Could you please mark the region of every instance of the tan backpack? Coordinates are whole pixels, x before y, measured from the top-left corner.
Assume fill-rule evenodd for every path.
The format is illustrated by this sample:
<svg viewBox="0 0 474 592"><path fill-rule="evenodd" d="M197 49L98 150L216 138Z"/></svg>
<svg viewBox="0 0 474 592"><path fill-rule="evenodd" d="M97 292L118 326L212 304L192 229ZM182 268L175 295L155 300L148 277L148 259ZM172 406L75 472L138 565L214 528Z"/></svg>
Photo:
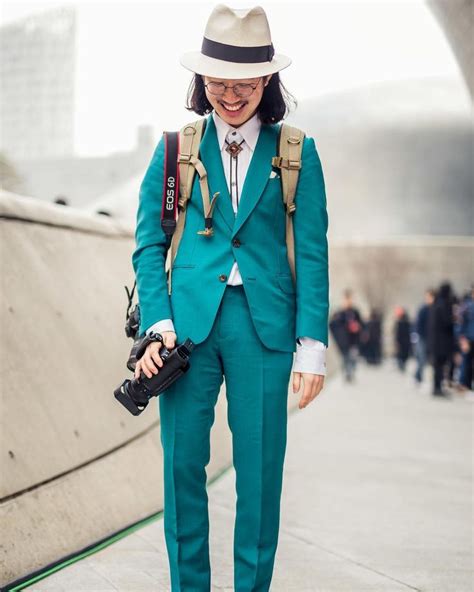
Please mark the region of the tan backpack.
<svg viewBox="0 0 474 592"><path fill-rule="evenodd" d="M168 293L171 294L171 283L172 269L184 228L186 215L186 207L192 188L194 173L198 173L203 202L206 224L205 229L198 232L205 235L212 235L212 216L218 192L210 199L206 170L199 158L199 146L203 133L206 120L203 118L182 127L179 133L179 151L178 155L179 181L178 216L164 268L168 274ZM294 281L296 281L294 246L294 237L292 216L296 208L294 201L301 163L301 155L305 133L299 129L283 123L280 129L278 155L272 158L272 166L280 168L282 185L283 200L286 207L286 239L289 264Z"/></svg>

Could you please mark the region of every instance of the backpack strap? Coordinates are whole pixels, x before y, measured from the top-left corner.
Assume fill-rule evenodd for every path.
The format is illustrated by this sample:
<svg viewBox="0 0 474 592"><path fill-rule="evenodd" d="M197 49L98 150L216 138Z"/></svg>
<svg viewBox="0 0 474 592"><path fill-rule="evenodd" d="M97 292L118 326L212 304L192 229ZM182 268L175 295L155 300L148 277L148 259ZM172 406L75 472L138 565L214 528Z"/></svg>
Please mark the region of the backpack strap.
<svg viewBox="0 0 474 592"><path fill-rule="evenodd" d="M194 173L197 172L199 176L199 180L203 202L203 207L205 218L205 229L197 233L209 236L213 236L212 219L212 215L216 198L220 192L214 194L212 200L210 200L207 173L201 160L199 160L199 146L205 129L206 119L201 119L183 127L181 131L182 137L182 148L178 157L178 161L186 176L183 180L181 188L181 195L182 207L185 208L187 201L191 195Z"/></svg>
<svg viewBox="0 0 474 592"><path fill-rule="evenodd" d="M302 164L301 156L305 134L302 130L284 123L282 123L279 133L278 150L278 155L272 158L272 165L280 169L282 186L283 200L286 207L286 236L288 259L294 283L296 281L294 242L293 215L297 205L294 203L299 174Z"/></svg>
<svg viewBox="0 0 474 592"><path fill-rule="evenodd" d="M197 168L194 165L198 162L199 146L207 121L203 118L182 127L180 131L180 147L178 157L180 176L180 194L179 205L184 211L187 201L191 194L194 176Z"/></svg>
<svg viewBox="0 0 474 592"><path fill-rule="evenodd" d="M205 218L205 229L197 232L206 236L212 236L213 232L212 223L212 215L216 199L220 192L215 193L211 201L209 195L209 190L207 174L203 164L199 158L199 148L207 120L203 118L182 127L179 133L179 150L177 158L179 173L179 191L180 195L178 203L179 214L164 269L168 272L168 293L171 294L172 284L172 268L184 230L187 207L187 203L191 195L195 172L198 172L200 186L203 202Z"/></svg>

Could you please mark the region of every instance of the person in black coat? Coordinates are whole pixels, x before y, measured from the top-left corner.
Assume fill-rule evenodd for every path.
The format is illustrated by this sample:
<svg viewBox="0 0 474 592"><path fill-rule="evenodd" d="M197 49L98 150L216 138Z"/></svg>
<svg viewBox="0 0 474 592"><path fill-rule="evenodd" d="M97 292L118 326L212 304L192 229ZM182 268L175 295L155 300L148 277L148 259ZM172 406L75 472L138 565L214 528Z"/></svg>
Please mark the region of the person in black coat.
<svg viewBox="0 0 474 592"><path fill-rule="evenodd" d="M403 372L405 371L406 363L411 354L411 324L407 312L404 308L400 307L396 311L397 317L395 327L395 343L396 357L399 369Z"/></svg>
<svg viewBox="0 0 474 592"><path fill-rule="evenodd" d="M447 396L446 392L442 389L442 383L446 364L451 360L454 350L454 328L453 305L453 294L450 282L443 282L439 288L436 294L434 302L430 309L430 313L428 317L428 336L427 343L428 355L434 369L434 381L432 394L435 396Z"/></svg>
<svg viewBox="0 0 474 592"><path fill-rule="evenodd" d="M357 359L359 353L360 339L363 323L359 310L353 305L352 296L352 292L349 288L344 291L343 307L332 315L329 325L337 346L343 358L343 368L344 376L347 382L353 381Z"/></svg>
<svg viewBox="0 0 474 592"><path fill-rule="evenodd" d="M363 348L360 349L368 364L373 365L378 365L381 363L382 355L382 315L377 309L371 309L370 315L368 320L366 323L362 333Z"/></svg>

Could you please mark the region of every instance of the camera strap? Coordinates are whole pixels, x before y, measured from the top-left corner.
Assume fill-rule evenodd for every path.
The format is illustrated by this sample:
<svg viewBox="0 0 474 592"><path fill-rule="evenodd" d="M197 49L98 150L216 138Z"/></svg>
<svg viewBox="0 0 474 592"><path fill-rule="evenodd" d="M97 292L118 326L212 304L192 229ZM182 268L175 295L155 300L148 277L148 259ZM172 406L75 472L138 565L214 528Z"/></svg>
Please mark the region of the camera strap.
<svg viewBox="0 0 474 592"><path fill-rule="evenodd" d="M178 202L179 178L178 158L179 146L179 132L165 132L163 134L165 145L164 176L161 216L161 225L164 232L168 238L171 238L176 228L176 222Z"/></svg>

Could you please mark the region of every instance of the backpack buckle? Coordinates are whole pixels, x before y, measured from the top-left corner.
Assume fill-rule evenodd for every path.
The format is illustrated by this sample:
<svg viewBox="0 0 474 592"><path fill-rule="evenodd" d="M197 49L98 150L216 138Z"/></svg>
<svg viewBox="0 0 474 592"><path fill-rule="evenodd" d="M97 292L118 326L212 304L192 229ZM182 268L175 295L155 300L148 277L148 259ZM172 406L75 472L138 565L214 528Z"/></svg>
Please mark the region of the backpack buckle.
<svg viewBox="0 0 474 592"><path fill-rule="evenodd" d="M290 160L285 159L281 156L272 157L272 166L279 168L283 168L291 170L297 170L301 169L301 160Z"/></svg>
<svg viewBox="0 0 474 592"><path fill-rule="evenodd" d="M287 168L291 170L297 170L301 169L301 161L299 160L288 160L288 164Z"/></svg>
<svg viewBox="0 0 474 592"><path fill-rule="evenodd" d="M184 135L189 136L194 135L196 132L195 126L189 125L184 128L183 133Z"/></svg>

